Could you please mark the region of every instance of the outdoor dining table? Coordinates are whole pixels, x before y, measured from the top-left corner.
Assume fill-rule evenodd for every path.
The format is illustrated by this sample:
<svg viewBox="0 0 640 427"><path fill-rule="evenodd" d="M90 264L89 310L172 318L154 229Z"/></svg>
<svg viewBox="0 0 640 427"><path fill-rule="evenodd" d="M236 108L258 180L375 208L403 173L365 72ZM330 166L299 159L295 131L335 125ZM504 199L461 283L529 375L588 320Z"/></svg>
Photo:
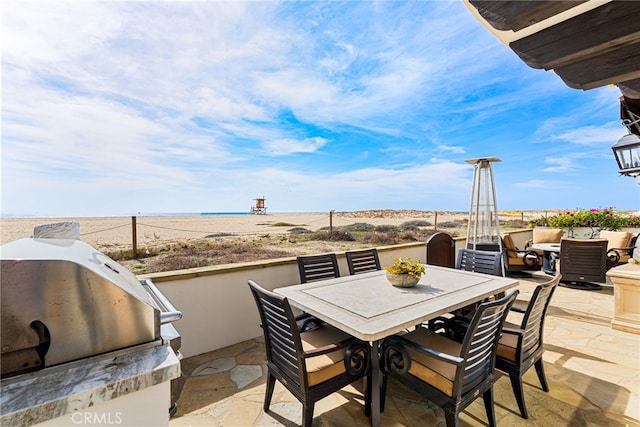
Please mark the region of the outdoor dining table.
<svg viewBox="0 0 640 427"><path fill-rule="evenodd" d="M372 398L371 424L375 427L380 426L380 344L384 338L420 324L438 316L498 294L518 285L518 280L506 277L500 277L442 267L427 265L425 273L417 285L411 288L394 287L387 280L384 270L291 286L278 288L273 291L287 298L292 306L308 313L360 339L371 343Z"/></svg>

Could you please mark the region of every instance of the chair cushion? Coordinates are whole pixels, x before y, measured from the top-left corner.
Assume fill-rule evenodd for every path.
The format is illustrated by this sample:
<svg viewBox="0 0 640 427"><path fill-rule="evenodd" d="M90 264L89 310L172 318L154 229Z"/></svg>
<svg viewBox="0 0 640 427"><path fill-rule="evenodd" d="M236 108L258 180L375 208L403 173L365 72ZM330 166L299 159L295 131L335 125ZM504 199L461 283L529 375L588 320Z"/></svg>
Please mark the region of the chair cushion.
<svg viewBox="0 0 640 427"><path fill-rule="evenodd" d="M344 362L344 357L345 349L343 349L323 355L307 358L306 363L308 382L309 386L317 385L327 380L346 372L346 368ZM327 324L323 324L321 327L301 334L301 338L304 351L309 351L326 345L335 344L352 337L351 336Z"/></svg>
<svg viewBox="0 0 640 427"><path fill-rule="evenodd" d="M497 356L516 362L516 358L518 341L519 335L503 332L498 344L497 352ZM520 326L509 322L505 322L503 326L504 328L519 329Z"/></svg>
<svg viewBox="0 0 640 427"><path fill-rule="evenodd" d="M533 243L559 243L563 235L563 229L533 227Z"/></svg>
<svg viewBox="0 0 640 427"><path fill-rule="evenodd" d="M517 249L510 234L504 234L503 236L503 240L504 246L506 250L507 256L510 258L517 258L518 254Z"/></svg>
<svg viewBox="0 0 640 427"><path fill-rule="evenodd" d="M518 252L516 246L514 245L512 237L508 234L503 235L504 248L506 249L507 257L507 261L509 266L532 266L537 264L537 258L534 258L532 254L527 254L523 252Z"/></svg>
<svg viewBox="0 0 640 427"><path fill-rule="evenodd" d="M448 396L452 396L453 392L453 386L456 370L456 365L436 359L424 353L408 347L412 362L409 371L409 373L441 391ZM425 347L454 356L460 356L460 344L454 341L432 332L425 328L416 328L415 330L403 336L404 337Z"/></svg>
<svg viewBox="0 0 640 427"><path fill-rule="evenodd" d="M618 248L625 248L629 247L632 238L634 233L628 232L610 231L606 230L602 230L600 233L600 238L607 239L608 241L607 250Z"/></svg>
<svg viewBox="0 0 640 427"><path fill-rule="evenodd" d="M619 264L623 264L629 262L631 256L627 254L629 253L621 253L620 256L618 263Z"/></svg>
<svg viewBox="0 0 640 427"><path fill-rule="evenodd" d="M525 254L517 254L517 256L515 257L511 257L511 255L508 259L508 264L511 265L515 266L519 266L532 265L525 262Z"/></svg>

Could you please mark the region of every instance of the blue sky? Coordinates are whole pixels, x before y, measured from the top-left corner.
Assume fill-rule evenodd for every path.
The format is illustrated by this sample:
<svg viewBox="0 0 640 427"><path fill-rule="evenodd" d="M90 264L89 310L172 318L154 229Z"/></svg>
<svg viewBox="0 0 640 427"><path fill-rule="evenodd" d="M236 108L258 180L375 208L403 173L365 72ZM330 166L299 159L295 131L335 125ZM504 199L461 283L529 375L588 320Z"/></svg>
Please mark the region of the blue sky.
<svg viewBox="0 0 640 427"><path fill-rule="evenodd" d="M612 207L637 210L640 206L640 188L632 178L620 177L610 147L626 132L619 119L618 88L608 87L585 91L568 88L554 73L531 69L476 21L460 0L451 1L375 2L4 2L2 13L2 214L44 216L101 216L172 212L248 211L253 199L265 195L269 212L316 212L379 209L468 210L473 170L464 160L495 155L503 160L493 166L499 210Z"/></svg>

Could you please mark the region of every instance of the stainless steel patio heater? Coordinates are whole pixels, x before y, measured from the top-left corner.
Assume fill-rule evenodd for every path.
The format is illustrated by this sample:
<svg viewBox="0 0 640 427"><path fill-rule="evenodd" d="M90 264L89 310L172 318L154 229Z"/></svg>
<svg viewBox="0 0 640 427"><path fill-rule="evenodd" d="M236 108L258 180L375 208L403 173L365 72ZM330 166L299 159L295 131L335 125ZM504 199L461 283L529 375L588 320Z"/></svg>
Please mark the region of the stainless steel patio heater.
<svg viewBox="0 0 640 427"><path fill-rule="evenodd" d="M475 166L473 178L472 190L467 230L466 247L470 249L493 251L502 251L502 244L500 236L499 223L496 196L492 163L502 161L496 157L489 157L466 160L466 162Z"/></svg>

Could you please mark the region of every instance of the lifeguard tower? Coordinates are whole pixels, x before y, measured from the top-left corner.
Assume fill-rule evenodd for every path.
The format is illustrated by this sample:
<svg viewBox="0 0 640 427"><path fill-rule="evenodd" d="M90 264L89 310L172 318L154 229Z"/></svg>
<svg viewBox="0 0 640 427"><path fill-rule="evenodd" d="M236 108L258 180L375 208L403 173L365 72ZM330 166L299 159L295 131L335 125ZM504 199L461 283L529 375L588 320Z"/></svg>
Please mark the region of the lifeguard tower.
<svg viewBox="0 0 640 427"><path fill-rule="evenodd" d="M254 199L255 204L251 206L250 211L251 214L260 214L265 215L267 209L265 204L266 198L265 200L264 195L262 198L258 198Z"/></svg>

